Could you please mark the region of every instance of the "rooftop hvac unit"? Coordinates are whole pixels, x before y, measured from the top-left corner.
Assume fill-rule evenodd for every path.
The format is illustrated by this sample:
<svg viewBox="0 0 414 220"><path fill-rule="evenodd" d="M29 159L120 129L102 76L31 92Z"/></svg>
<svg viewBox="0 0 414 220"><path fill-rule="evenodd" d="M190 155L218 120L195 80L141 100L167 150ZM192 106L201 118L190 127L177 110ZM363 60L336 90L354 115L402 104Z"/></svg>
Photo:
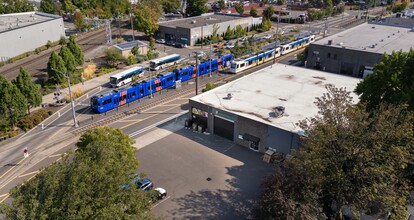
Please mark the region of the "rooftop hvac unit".
<svg viewBox="0 0 414 220"><path fill-rule="evenodd" d="M274 113L276 118L281 117L284 115L285 111L285 107L281 106L277 106L273 108Z"/></svg>

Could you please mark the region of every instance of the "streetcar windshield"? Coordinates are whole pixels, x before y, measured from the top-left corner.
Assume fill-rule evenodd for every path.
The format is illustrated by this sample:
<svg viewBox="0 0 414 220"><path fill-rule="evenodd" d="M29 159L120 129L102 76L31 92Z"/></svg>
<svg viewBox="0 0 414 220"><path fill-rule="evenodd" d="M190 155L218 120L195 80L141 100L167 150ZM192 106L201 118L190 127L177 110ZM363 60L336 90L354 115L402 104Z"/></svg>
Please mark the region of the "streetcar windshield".
<svg viewBox="0 0 414 220"><path fill-rule="evenodd" d="M91 101L91 106L99 106L99 103L97 99L96 98L92 98Z"/></svg>

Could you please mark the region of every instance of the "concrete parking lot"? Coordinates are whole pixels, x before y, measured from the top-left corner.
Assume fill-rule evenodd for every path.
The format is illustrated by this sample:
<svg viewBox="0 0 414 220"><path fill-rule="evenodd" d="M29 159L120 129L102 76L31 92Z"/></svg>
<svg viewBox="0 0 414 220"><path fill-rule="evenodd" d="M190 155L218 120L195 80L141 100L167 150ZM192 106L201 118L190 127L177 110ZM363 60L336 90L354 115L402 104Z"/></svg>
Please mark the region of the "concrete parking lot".
<svg viewBox="0 0 414 220"><path fill-rule="evenodd" d="M154 206L153 214L164 216L168 219L244 219L249 218L250 212L260 193L260 182L265 175L272 171L272 166L262 161L262 155L237 145L226 139L213 135L208 135L197 133L183 127L186 114L135 139L139 150L136 155L140 163L139 171L145 173L153 180L155 187L161 187L166 189L168 193L167 198Z"/></svg>

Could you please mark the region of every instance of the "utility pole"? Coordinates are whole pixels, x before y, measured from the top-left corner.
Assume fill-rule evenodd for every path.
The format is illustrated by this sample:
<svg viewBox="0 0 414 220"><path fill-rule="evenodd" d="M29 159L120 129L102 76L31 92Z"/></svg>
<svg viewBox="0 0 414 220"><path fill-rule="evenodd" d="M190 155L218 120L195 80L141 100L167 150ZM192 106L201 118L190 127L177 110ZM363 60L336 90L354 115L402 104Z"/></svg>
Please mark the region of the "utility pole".
<svg viewBox="0 0 414 220"><path fill-rule="evenodd" d="M150 88L150 99L152 99L153 98L152 89L151 76L152 78L152 71L151 68L149 72L150 72L149 78Z"/></svg>
<svg viewBox="0 0 414 220"><path fill-rule="evenodd" d="M203 26L201 26L201 48L203 48L203 40L204 42L203 35Z"/></svg>
<svg viewBox="0 0 414 220"><path fill-rule="evenodd" d="M77 120L76 122L75 109L74 104L71 91L70 78L70 77L59 71L55 69L52 69L52 70L64 75L68 81L68 86L70 99L72 110L73 117L74 127L78 127Z"/></svg>
<svg viewBox="0 0 414 220"><path fill-rule="evenodd" d="M130 17L132 32L132 40L135 41L134 34L134 29L133 24L132 13L130 13Z"/></svg>
<svg viewBox="0 0 414 220"><path fill-rule="evenodd" d="M212 63L211 65L212 61L212 43L210 40L210 56L209 57L210 61L209 65L210 63L209 72L209 77L213 76L212 75Z"/></svg>
<svg viewBox="0 0 414 220"><path fill-rule="evenodd" d="M196 95L198 95L198 82L199 70L198 57L200 53L197 51L192 52L195 53L196 63L196 80L195 78L196 84Z"/></svg>

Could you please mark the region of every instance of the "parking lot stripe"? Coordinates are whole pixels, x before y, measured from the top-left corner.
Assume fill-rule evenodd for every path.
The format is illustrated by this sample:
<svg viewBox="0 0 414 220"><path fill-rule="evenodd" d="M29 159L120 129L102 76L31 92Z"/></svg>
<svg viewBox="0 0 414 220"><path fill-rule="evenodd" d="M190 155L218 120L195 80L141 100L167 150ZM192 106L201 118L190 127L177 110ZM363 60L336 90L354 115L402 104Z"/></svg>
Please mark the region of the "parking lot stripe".
<svg viewBox="0 0 414 220"><path fill-rule="evenodd" d="M160 201L154 205L151 209L155 208L157 206L163 202L170 198L170 196L168 196L168 197Z"/></svg>

